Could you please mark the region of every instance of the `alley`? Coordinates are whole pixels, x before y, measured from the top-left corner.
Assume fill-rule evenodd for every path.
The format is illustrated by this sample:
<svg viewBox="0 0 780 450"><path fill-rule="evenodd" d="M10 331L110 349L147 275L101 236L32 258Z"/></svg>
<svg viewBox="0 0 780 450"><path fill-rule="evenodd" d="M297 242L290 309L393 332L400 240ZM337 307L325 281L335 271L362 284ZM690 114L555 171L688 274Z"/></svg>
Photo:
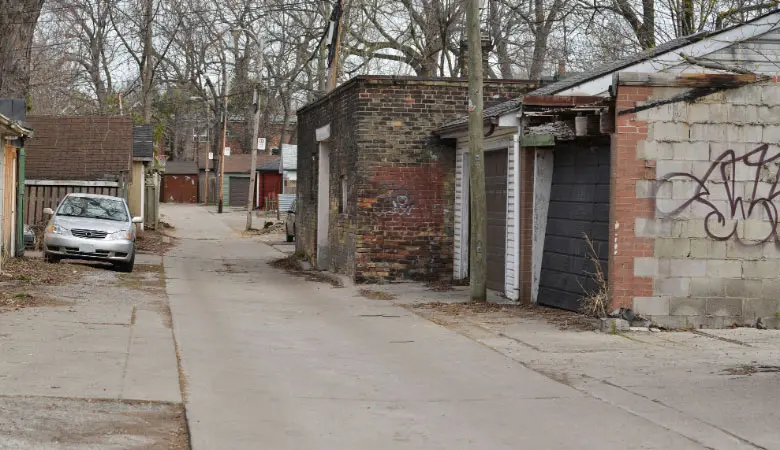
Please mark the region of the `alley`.
<svg viewBox="0 0 780 450"><path fill-rule="evenodd" d="M179 245L164 258L175 335L181 360L183 389L193 449L445 449L568 449L599 448L686 449L703 448L697 442L537 373L483 345L389 303L355 296L351 291L294 277L267 265L284 255L269 245L244 237L223 218L201 207L166 205L163 213L174 226Z"/></svg>

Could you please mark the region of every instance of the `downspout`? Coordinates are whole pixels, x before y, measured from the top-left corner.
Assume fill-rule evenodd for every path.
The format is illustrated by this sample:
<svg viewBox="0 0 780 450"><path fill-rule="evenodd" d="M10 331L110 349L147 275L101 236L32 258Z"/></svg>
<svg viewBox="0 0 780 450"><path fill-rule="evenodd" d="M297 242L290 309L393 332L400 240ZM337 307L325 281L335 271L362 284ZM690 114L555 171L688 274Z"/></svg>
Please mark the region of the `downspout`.
<svg viewBox="0 0 780 450"><path fill-rule="evenodd" d="M17 153L17 204L16 211L17 215L16 226L16 247L15 256L23 256L25 248L24 243L25 193L25 177L26 155L24 145L24 137L20 138L21 144Z"/></svg>

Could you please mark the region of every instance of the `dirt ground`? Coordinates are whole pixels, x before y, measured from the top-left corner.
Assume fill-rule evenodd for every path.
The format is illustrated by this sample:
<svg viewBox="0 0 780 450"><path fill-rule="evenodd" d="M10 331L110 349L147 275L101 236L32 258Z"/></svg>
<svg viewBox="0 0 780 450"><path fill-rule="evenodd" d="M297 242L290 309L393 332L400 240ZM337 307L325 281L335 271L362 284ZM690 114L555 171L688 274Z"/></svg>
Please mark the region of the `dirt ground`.
<svg viewBox="0 0 780 450"><path fill-rule="evenodd" d="M161 403L41 397L0 397L0 449L15 449L55 450L81 448L113 450L137 449L152 450L189 450L183 407L179 405Z"/></svg>
<svg viewBox="0 0 780 450"><path fill-rule="evenodd" d="M162 226L163 230L145 230L138 233L136 240L137 249L139 252L163 255L171 248L175 245L174 238L170 236L164 231L165 227Z"/></svg>
<svg viewBox="0 0 780 450"><path fill-rule="evenodd" d="M418 303L404 306L442 325L449 325L454 321L449 319L461 316L470 317L478 321L485 321L498 323L502 321L509 322L517 318L524 318L540 320L555 326L560 330L591 331L599 327L597 321L585 315L569 311L552 308L529 305L513 304L473 303L455 303L433 302L431 303Z"/></svg>

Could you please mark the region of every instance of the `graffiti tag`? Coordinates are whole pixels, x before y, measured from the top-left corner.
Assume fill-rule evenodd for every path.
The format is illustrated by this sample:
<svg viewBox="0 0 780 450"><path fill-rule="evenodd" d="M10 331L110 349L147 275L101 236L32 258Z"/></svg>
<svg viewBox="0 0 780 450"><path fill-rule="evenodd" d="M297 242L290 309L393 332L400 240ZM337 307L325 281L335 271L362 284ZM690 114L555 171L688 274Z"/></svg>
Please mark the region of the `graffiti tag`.
<svg viewBox="0 0 780 450"><path fill-rule="evenodd" d="M669 173L660 178L656 190L656 194L665 183L676 181L691 181L697 184L693 195L673 211L659 213L671 217L678 215L690 205L697 203L705 206L708 212L705 216L704 225L707 235L713 239L721 241L736 238L739 220L748 220L754 212L765 211L768 228L767 234L759 243L778 239L777 229L779 217L778 208L774 201L780 196L777 185L780 180L780 171L772 175L763 171L770 164L780 160L780 151L768 155L769 146L764 144L738 158L733 150L726 150L713 162L705 174L700 178L690 173L678 172ZM753 191L748 200L737 192L736 173L738 163L751 168L752 180L746 183ZM721 210L723 202L719 206L710 199L711 192L706 182L722 184L726 192L726 211ZM759 193L759 187L763 182L769 186L769 193ZM745 193L751 189L745 189Z"/></svg>
<svg viewBox="0 0 780 450"><path fill-rule="evenodd" d="M403 189L399 189L392 185L389 189L391 192L377 196L378 201L384 200L390 203L388 208L383 211L379 212L379 215L387 216L388 215L411 215L415 203L411 198L407 190Z"/></svg>

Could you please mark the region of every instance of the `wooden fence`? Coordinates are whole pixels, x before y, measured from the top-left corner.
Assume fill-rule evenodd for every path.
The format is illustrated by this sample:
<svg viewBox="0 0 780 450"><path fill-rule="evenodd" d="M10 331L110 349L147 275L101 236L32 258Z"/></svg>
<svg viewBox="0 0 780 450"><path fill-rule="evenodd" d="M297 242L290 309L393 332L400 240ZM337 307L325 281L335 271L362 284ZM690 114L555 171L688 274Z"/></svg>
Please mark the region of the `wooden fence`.
<svg viewBox="0 0 780 450"><path fill-rule="evenodd" d="M125 192L120 182L110 181L46 180L25 180L25 223L31 225L38 225L44 223L47 219L43 212L45 208L55 209L63 198L70 193L88 193L125 197Z"/></svg>

